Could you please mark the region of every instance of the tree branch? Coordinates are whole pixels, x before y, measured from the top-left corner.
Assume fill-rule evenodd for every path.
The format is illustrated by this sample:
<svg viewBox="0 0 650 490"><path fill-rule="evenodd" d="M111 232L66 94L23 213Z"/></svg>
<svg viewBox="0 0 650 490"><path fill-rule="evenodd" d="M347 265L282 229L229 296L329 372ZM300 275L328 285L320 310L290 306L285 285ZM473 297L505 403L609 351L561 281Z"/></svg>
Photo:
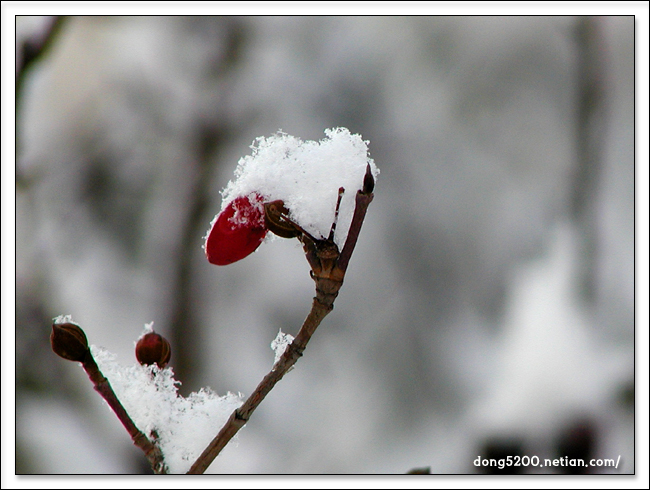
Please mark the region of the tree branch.
<svg viewBox="0 0 650 490"><path fill-rule="evenodd" d="M16 61L16 98L18 99L19 95L19 91L22 86L27 69L46 53L63 24L66 18L61 16L56 16L49 20L47 24L41 32L37 33L26 39L22 43L19 47L19 54Z"/></svg>
<svg viewBox="0 0 650 490"><path fill-rule="evenodd" d="M342 253L333 240L335 223L327 239L315 239L287 218L276 223L285 232L289 231L291 236L298 236L303 245L306 257L311 268L311 275L316 284L316 293L309 313L296 337L244 404L233 412L224 426L191 467L187 474L203 474L216 457L234 436L248 421L255 410L273 388L299 359L317 328L330 311L342 285L348 262L355 246L368 206L373 198L374 180L368 166L362 190L357 192L355 209L352 221ZM136 446L142 449L154 472L158 474L168 473L160 448L139 430L117 397L108 380L102 373L93 357L85 334L79 326L71 322L68 316L55 319L50 339L53 351L64 359L80 362L97 391L109 405L128 432ZM275 214L282 213L282 205L267 209L277 220ZM339 189L337 213L343 189ZM151 437L156 438L155 432Z"/></svg>
<svg viewBox="0 0 650 490"><path fill-rule="evenodd" d="M313 300L312 307L298 334L273 367L242 406L234 411L220 431L191 467L187 474L203 474L221 451L241 428L246 424L255 410L273 388L299 359L319 324L333 308L333 304L343 283L346 268L355 246L368 206L373 198L374 180L368 166L362 190L357 192L355 209L352 221L344 247L341 254L333 240L333 233L325 240L314 239L295 224L295 229L300 231L299 238L303 244L306 256L311 268L311 274L316 284L316 296Z"/></svg>

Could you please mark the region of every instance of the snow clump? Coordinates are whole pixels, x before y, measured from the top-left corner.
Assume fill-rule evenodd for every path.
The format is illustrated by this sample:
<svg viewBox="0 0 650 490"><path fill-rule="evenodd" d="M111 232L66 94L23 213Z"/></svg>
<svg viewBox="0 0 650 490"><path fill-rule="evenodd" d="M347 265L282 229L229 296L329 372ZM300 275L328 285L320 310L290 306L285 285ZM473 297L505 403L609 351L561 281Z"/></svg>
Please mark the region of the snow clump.
<svg viewBox="0 0 650 490"><path fill-rule="evenodd" d="M253 154L241 158L235 171L235 177L222 192L222 210L238 196L262 196L265 202L283 200L290 213L290 218L316 239L327 238L334 219L339 187L343 187L345 191L342 198L334 240L340 250L345 242L352 219L357 191L362 189L365 172L368 164L375 180L380 172L368 152L368 141L364 141L360 135L351 133L345 128L325 129L326 138L320 141L305 141L282 132L269 137L258 137L252 146Z"/></svg>

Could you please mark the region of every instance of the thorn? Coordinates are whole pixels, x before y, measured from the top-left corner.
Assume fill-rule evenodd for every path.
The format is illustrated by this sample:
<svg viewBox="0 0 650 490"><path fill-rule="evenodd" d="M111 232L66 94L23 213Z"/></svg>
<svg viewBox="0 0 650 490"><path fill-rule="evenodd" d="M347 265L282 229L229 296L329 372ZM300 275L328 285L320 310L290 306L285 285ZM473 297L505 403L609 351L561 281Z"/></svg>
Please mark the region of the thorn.
<svg viewBox="0 0 650 490"><path fill-rule="evenodd" d="M328 238L328 240L333 241L336 226L338 218L341 200L344 192L345 191L343 187L340 187L338 191L338 195L334 218L330 231Z"/></svg>

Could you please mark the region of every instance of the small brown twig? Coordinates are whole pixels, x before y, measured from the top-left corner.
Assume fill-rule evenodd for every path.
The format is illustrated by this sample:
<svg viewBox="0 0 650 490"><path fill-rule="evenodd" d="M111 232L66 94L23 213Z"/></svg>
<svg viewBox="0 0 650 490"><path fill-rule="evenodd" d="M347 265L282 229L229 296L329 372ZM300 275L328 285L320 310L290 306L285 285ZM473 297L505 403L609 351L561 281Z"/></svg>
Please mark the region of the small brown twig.
<svg viewBox="0 0 650 490"><path fill-rule="evenodd" d="M19 121L22 116L23 92L25 88L27 76L30 71L30 67L36 65L38 61L45 57L65 22L67 17L57 16L50 19L40 32L34 34L26 39L17 47L15 77L15 91L16 139L15 143L16 149L16 154L19 155L22 145L22 140L20 130L22 126ZM16 158L15 165L16 185L21 187L29 184L30 180L21 169L19 165L19 158Z"/></svg>
<svg viewBox="0 0 650 490"><path fill-rule="evenodd" d="M93 357L84 332L78 325L69 322L59 323L55 320L51 336L51 344L54 352L61 357L73 361L80 362L94 386L95 390L103 397L130 435L135 445L143 451L155 474L166 474L167 470L162 453L159 447L152 443L137 427L119 400L106 377L102 373Z"/></svg>
<svg viewBox="0 0 650 490"><path fill-rule="evenodd" d="M60 30L66 18L63 16L55 16L48 20L42 31L35 34L25 39L19 47L18 55L16 61L16 97L19 98L19 92L23 85L24 79L28 68L44 55L52 44L54 39Z"/></svg>
<svg viewBox="0 0 650 490"><path fill-rule="evenodd" d="M154 445L145 434L140 431L128 414L114 392L109 382L103 375L96 363L89 350L82 364L82 365L94 386L94 389L103 397L125 428L131 437L134 444L143 451L155 474L166 474L166 468L163 456L158 446Z"/></svg>
<svg viewBox="0 0 650 490"><path fill-rule="evenodd" d="M306 257L311 267L311 274L316 284L316 296L313 301L312 307L299 332L269 373L264 378L243 405L234 411L220 431L191 467L187 474L203 474L221 451L241 428L246 424L255 410L267 395L297 361L302 354L316 329L324 318L333 308L333 304L342 285L347 266L356 244L367 209L373 198L374 181L369 165L364 178L363 189L357 192L355 210L346 241L341 253L333 240L333 233L326 239L316 239L296 225L286 216L274 216L275 224L281 223L285 234L289 228L289 236L294 236L291 230L298 230L297 236L303 244ZM279 205L274 207L273 212L280 209ZM343 191L339 190L339 202Z"/></svg>

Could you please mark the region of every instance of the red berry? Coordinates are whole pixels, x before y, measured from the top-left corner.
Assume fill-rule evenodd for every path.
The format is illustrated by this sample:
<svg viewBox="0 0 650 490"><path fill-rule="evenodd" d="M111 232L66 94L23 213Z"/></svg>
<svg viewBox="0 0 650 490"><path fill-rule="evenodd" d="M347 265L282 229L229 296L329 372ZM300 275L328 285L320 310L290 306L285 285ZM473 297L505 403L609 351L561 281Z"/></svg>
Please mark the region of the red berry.
<svg viewBox="0 0 650 490"><path fill-rule="evenodd" d="M164 368L170 360L171 356L171 348L169 342L162 336L154 332L151 332L146 334L138 340L135 351L136 357L139 363L143 365L151 365L155 363L161 368Z"/></svg>
<svg viewBox="0 0 650 490"><path fill-rule="evenodd" d="M267 232L264 219L264 210L260 199L253 202L246 196L241 196L236 198L219 214L210 231L205 244L205 252L210 263L217 265L227 265L244 258L257 249L265 237Z"/></svg>

